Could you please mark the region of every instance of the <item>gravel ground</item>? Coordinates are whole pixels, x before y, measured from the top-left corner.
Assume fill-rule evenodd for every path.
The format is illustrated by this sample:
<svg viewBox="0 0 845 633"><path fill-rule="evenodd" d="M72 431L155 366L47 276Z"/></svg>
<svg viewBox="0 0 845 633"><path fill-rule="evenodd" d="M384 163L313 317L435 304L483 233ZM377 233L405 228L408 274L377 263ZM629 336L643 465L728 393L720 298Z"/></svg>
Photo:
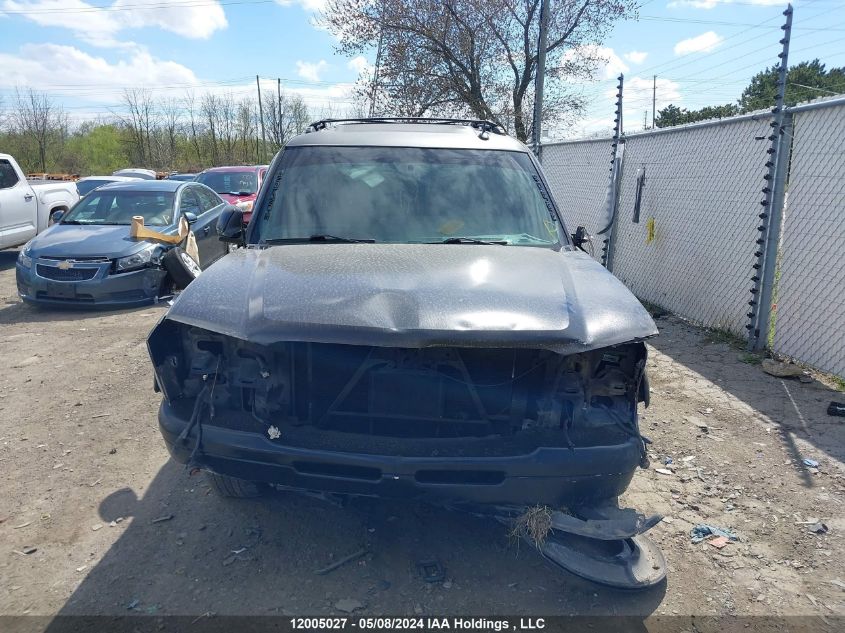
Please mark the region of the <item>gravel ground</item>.
<svg viewBox="0 0 845 633"><path fill-rule="evenodd" d="M825 412L828 402L845 397L816 379L809 384L767 376L754 361L725 341L672 317L658 319L661 335L651 342L652 406L643 413L642 432L653 441L650 469L638 472L623 501L645 513L662 512L667 518L651 532L669 561L668 581L649 591L625 592L599 587L548 565L526 546L512 543L502 525L468 516L418 504L353 501L342 508L295 494L276 493L262 500L227 500L216 497L203 479L170 462L156 426L158 395L154 393L144 338L166 307L107 313L37 311L21 304L14 288L14 251L0 252L0 588L0 615L109 614L338 614L338 601L354 600L357 615L400 614L628 614L657 621L661 615L815 615L815 630L836 630L836 616L845 616L845 424ZM688 532L698 522L733 529L741 539L719 550L706 543L692 544ZM437 559L445 570L445 582L425 583L415 567L423 559ZM325 576L313 572L364 547L369 553ZM811 533L804 521L819 519L830 529L826 534ZM818 461L818 470L804 466L804 457Z"/></svg>

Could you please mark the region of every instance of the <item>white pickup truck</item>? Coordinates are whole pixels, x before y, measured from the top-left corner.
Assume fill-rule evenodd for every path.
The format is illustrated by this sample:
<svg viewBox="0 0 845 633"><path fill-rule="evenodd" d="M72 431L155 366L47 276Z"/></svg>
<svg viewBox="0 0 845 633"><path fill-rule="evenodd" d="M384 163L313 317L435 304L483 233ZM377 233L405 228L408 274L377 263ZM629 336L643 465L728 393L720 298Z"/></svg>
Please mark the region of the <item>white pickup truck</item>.
<svg viewBox="0 0 845 633"><path fill-rule="evenodd" d="M66 211L78 201L79 196L74 182L54 181L28 181L16 161L11 155L0 153L0 249L10 248L23 244L48 227L51 214L58 210Z"/></svg>

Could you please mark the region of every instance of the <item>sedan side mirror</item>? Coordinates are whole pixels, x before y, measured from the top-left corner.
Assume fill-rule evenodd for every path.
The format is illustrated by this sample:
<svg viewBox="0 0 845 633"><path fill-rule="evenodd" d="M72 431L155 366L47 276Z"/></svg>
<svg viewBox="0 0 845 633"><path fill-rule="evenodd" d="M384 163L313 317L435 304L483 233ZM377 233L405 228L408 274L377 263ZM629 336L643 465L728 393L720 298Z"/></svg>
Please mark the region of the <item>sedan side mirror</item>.
<svg viewBox="0 0 845 633"><path fill-rule="evenodd" d="M243 211L235 206L227 206L221 213L218 219L217 226L217 233L220 240L224 242L237 243L243 243L244 238Z"/></svg>
<svg viewBox="0 0 845 633"><path fill-rule="evenodd" d="M184 212L183 215L188 224L192 224L196 222L198 218L196 214L191 212Z"/></svg>
<svg viewBox="0 0 845 633"><path fill-rule="evenodd" d="M571 235L574 246L582 251L587 252L583 245L589 242L591 238L587 232L586 228L583 226L577 226L575 233Z"/></svg>
<svg viewBox="0 0 845 633"><path fill-rule="evenodd" d="M62 218L65 212L62 210L55 210L50 217L51 223L55 224L59 222Z"/></svg>

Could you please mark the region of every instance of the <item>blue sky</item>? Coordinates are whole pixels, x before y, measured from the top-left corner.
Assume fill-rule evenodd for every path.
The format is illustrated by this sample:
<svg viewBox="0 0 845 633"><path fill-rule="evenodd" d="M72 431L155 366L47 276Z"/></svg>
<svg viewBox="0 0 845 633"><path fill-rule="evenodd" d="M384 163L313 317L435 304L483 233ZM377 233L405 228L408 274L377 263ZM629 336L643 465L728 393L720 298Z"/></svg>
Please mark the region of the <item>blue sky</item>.
<svg viewBox="0 0 845 633"><path fill-rule="evenodd" d="M330 104L336 114L350 103L349 88L367 59L350 59L334 54L332 36L314 25L314 14L325 0L0 0L0 92L8 108L16 86L30 86L53 93L75 120L115 111L125 87L148 87L173 98L181 98L189 87L196 91L225 90L248 95L258 73L270 88L280 76L286 89L303 95L317 115ZM606 130L612 118L615 76L624 71L626 78L625 126L630 130L642 127L644 110L651 108L652 75L658 75L657 109L671 103L690 108L734 101L752 74L776 61L784 0L643 0L639 20L618 23L599 51L606 62L597 70L595 80L577 86L590 98L587 112L571 129L550 131L554 136L576 136ZM791 63L818 57L829 66L845 65L845 0L796 0Z"/></svg>

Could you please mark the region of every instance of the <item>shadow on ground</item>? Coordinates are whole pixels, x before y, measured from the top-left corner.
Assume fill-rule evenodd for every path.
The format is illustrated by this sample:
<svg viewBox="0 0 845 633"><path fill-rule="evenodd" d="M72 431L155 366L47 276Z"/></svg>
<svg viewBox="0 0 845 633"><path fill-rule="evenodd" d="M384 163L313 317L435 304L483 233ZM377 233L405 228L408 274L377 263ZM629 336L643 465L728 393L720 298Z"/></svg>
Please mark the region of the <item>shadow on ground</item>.
<svg viewBox="0 0 845 633"><path fill-rule="evenodd" d="M814 482L809 468L801 462L806 458L823 461L824 454L839 462L845 461L845 418L827 415L827 409L831 401L845 401L845 395L817 381L803 383L795 379L778 378L764 373L759 364L760 358L750 355L728 343L710 338L707 331L692 327L672 317L657 320L661 334L648 342L659 351L744 403L769 420L774 426L791 459L795 461L804 486L812 487ZM727 404L713 399L719 393L703 380L701 390L685 395L702 405L724 410ZM795 443L799 439L807 442L817 449L809 454Z"/></svg>
<svg viewBox="0 0 845 633"><path fill-rule="evenodd" d="M201 616L246 614L260 616L341 613L335 606L341 599L361 604L354 616L474 614L484 616L525 614L634 615L636 623L656 609L666 592L666 582L648 591L629 592L600 587L551 566L530 549L510 542L505 528L498 523L413 502L382 502L366 499L350 500L344 507L292 493L274 492L259 500L224 500L211 491L202 475L188 476L182 467L168 461L139 500L131 489L116 490L100 501L99 512L104 522L124 520L115 528L125 531L62 607L59 615L166 615ZM424 582L417 567L420 561L435 561L444 568L444 582ZM362 548L368 553L323 576L314 572ZM51 630L61 630L61 617Z"/></svg>

